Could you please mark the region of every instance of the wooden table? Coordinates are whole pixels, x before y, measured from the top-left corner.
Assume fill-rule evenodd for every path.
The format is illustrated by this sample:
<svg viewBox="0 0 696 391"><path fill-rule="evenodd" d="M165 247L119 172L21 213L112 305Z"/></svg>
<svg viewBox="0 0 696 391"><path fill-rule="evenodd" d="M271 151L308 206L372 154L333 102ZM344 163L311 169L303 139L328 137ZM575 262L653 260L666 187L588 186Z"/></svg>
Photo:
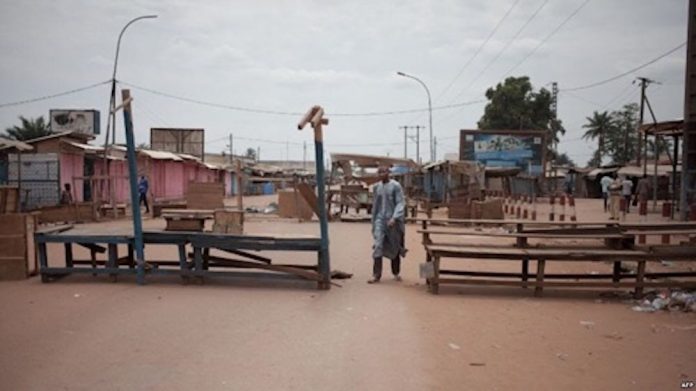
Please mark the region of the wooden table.
<svg viewBox="0 0 696 391"><path fill-rule="evenodd" d="M166 226L165 230L170 231L189 231L202 232L204 229L205 221L214 217L214 210L186 209L162 209L162 216L166 222Z"/></svg>
<svg viewBox="0 0 696 391"><path fill-rule="evenodd" d="M158 259L146 257L146 275L174 274L180 276L185 281L194 276L201 284L205 276L219 276L241 278L291 279L315 282L320 289L328 289L330 285L330 275L321 273L328 259L322 256L320 237L304 235L238 235L214 233L188 232L144 231L143 238L146 248L157 245L175 246L179 250L177 259ZM134 240L132 228L95 226L73 227L59 232L36 232L35 237L39 253L40 271L43 283L75 273L86 273L95 275L109 275L114 282L119 275L136 275L136 266L133 251ZM304 253L311 252L318 254L308 263L277 264L270 257L262 255L262 251L288 251ZM48 243L59 243L64 245L65 266L48 265ZM87 248L90 252L90 259L76 259L73 251L75 246ZM127 253L119 257L118 247L126 245ZM217 250L233 257L211 254L211 250ZM106 259L100 259L98 254L105 254ZM258 268L261 272L247 271Z"/></svg>

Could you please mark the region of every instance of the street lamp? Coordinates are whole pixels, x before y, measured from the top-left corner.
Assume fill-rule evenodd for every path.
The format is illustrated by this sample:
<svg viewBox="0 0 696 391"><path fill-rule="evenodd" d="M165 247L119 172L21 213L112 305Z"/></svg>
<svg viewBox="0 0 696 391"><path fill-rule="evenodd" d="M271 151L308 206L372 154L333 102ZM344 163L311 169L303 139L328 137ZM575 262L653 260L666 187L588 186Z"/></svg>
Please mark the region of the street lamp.
<svg viewBox="0 0 696 391"><path fill-rule="evenodd" d="M128 22L122 29L119 35L117 43L112 77L111 82L111 90L109 110L109 117L107 124L106 139L105 144L108 144L108 138L111 128L113 128L112 141L113 145L115 142L115 116L116 86L116 74L121 40L124 33L129 26L139 20L157 18L157 15L146 15L137 17Z"/></svg>
<svg viewBox="0 0 696 391"><path fill-rule="evenodd" d="M416 77L399 71L397 75L415 80L423 86L427 94L428 99L429 121L429 141L430 161L434 163L435 159L433 145L433 137L432 114L432 108L430 91L424 82Z"/></svg>

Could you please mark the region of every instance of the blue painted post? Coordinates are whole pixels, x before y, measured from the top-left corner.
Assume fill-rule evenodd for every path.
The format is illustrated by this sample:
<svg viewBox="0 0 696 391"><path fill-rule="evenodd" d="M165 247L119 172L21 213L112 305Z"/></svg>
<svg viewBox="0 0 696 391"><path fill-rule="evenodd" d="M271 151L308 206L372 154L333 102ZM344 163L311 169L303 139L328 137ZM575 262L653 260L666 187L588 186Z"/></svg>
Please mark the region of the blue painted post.
<svg viewBox="0 0 696 391"><path fill-rule="evenodd" d="M321 253L320 272L323 276L326 290L330 287L330 268L328 227L326 205L324 174L324 165L323 142L320 128L317 132L315 128L315 153L316 175L318 194L318 201L321 242Z"/></svg>
<svg viewBox="0 0 696 391"><path fill-rule="evenodd" d="M127 155L129 175L134 236L134 245L136 254L137 270L137 283L141 285L144 284L145 265L142 223L139 202L137 170L137 163L135 151L135 142L133 132L133 127L130 100L130 91L127 89L122 89L122 95L124 119L127 149Z"/></svg>
<svg viewBox="0 0 696 391"><path fill-rule="evenodd" d="M322 125L328 124L328 119L323 118L324 110L319 106L313 106L305 115L298 125L299 130L303 129L307 123L311 123L314 130L315 148L315 155L316 177L318 193L318 207L321 237L319 259L319 270L323 279L320 284L320 288L325 289L330 289L330 265L329 246L328 223L326 207L326 197L325 197L323 140Z"/></svg>

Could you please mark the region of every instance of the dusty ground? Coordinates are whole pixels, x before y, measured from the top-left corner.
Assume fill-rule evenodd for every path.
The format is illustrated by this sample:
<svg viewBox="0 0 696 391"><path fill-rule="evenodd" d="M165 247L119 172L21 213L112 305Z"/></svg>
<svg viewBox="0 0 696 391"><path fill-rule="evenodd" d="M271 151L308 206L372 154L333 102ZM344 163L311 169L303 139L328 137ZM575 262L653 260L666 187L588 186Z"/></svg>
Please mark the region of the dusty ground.
<svg viewBox="0 0 696 391"><path fill-rule="evenodd" d="M366 223L339 223L330 224L332 268L356 274L329 291L316 291L313 284L211 279L204 285L181 285L177 278L150 278L147 286L137 286L130 277L111 284L106 277L72 276L51 284L42 284L37 277L23 282L0 282L0 388L9 390L62 389L140 389L365 390L493 390L497 389L542 390L550 389L661 390L678 389L681 380L696 380L696 315L680 313L637 313L621 299L605 298L600 291L548 290L543 298L535 298L528 289L443 287L439 296L428 294L416 271L425 257L415 225L408 226L407 239L410 252L403 265L403 283L388 280L376 286L365 284L370 274L370 228ZM318 233L317 222L300 223L269 217L248 217L247 233ZM599 201L581 203L582 220L606 218L597 208ZM313 260L306 255L276 254L279 261ZM151 247L147 254L174 257L173 250ZM610 265L589 264L586 270L607 271ZM247 200L247 204L266 205L270 197ZM60 264L62 257L55 246L50 262ZM501 263L500 269L517 270L517 263ZM147 227L162 227L161 220L146 220ZM551 265L551 270L567 270L563 266Z"/></svg>

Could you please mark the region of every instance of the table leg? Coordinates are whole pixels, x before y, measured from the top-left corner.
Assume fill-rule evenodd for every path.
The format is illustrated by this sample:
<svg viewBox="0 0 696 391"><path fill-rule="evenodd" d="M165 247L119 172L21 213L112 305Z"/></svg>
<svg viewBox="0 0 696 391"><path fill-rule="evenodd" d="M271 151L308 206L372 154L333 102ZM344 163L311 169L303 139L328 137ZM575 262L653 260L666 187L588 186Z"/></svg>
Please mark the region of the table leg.
<svg viewBox="0 0 696 391"><path fill-rule="evenodd" d="M71 269L74 265L73 260L74 262L72 243L64 243L65 251L65 259L66 267Z"/></svg>
<svg viewBox="0 0 696 391"><path fill-rule="evenodd" d="M108 246L108 257L107 268L111 268L114 269L118 268L118 257L117 244L110 243ZM112 282L117 282L117 274L111 272L110 276Z"/></svg>
<svg viewBox="0 0 696 391"><path fill-rule="evenodd" d="M46 243L38 243L39 257L40 269L41 277L41 281L44 283L49 281L49 278L47 274L45 274L45 270L48 266L47 261L47 247Z"/></svg>
<svg viewBox="0 0 696 391"><path fill-rule="evenodd" d="M621 276L621 261L615 261L613 267L613 274L612 281L615 282L620 282Z"/></svg>
<svg viewBox="0 0 696 391"><path fill-rule="evenodd" d="M91 265L93 270L96 270L97 266L96 251L92 248L90 248L90 255ZM97 276L97 273L92 273L93 276Z"/></svg>
<svg viewBox="0 0 696 391"><path fill-rule="evenodd" d="M434 294L439 294L439 276L440 260L440 256L435 256L433 260L433 269L434 273L433 274L434 276L430 283L431 291Z"/></svg>
<svg viewBox="0 0 696 391"><path fill-rule="evenodd" d="M528 278L529 258L525 257L522 261L522 281L527 283L528 279ZM527 288L529 287L525 284L524 283L523 288Z"/></svg>
<svg viewBox="0 0 696 391"><path fill-rule="evenodd" d="M129 268L133 269L134 267L135 269L135 264L134 249L133 244L129 243L128 246L128 256Z"/></svg>
<svg viewBox="0 0 696 391"><path fill-rule="evenodd" d="M194 269L196 273L199 284L202 284L203 280L202 274L203 268L203 262L202 249L199 247L194 247L196 246L193 247L194 253Z"/></svg>
<svg viewBox="0 0 696 391"><path fill-rule="evenodd" d="M537 262L537 273L536 280L537 284L535 288L535 296L541 296L543 292L544 273L545 267L545 260L540 258Z"/></svg>
<svg viewBox="0 0 696 391"><path fill-rule="evenodd" d="M179 244L178 246L179 262L181 273L181 277L183 282L186 283L188 282L189 278L188 274L184 274L189 271L186 255L186 245L184 244Z"/></svg>
<svg viewBox="0 0 696 391"><path fill-rule="evenodd" d="M644 282L644 278L646 266L646 261L638 261L637 269L637 273L636 280L637 284L641 284ZM643 293L643 286L641 285L637 285L635 289L635 297L638 298L642 297Z"/></svg>

